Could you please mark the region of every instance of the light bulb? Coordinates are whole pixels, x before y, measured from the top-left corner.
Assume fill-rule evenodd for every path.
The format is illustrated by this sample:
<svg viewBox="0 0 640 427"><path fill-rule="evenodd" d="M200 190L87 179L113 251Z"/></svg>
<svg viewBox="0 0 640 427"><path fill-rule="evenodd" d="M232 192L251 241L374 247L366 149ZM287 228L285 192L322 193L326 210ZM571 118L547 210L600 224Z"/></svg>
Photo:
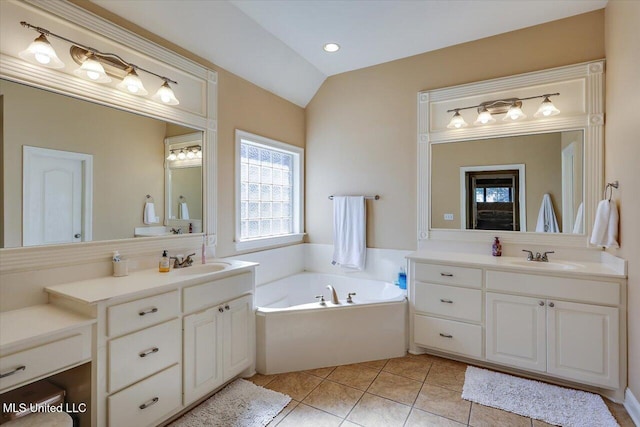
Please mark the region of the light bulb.
<svg viewBox="0 0 640 427"><path fill-rule="evenodd" d="M458 129L463 128L468 126L468 125L464 119L456 109L455 113L450 122L447 126L447 128L452 129Z"/></svg>
<svg viewBox="0 0 640 427"><path fill-rule="evenodd" d="M183 160L187 157L186 152L185 154L183 150L182 149L178 155L177 154L177 159L179 160Z"/></svg>
<svg viewBox="0 0 640 427"><path fill-rule="evenodd" d="M331 53L337 52L340 48L340 46L336 43L326 43L323 47L323 48L326 52Z"/></svg>
<svg viewBox="0 0 640 427"><path fill-rule="evenodd" d="M64 64L58 57L55 51L44 34L40 34L29 46L27 49L19 53L19 56L23 59L34 64L56 69L63 68Z"/></svg>
<svg viewBox="0 0 640 427"><path fill-rule="evenodd" d="M198 150L196 153L196 157L201 159L203 155L202 152L202 150Z"/></svg>
<svg viewBox="0 0 640 427"><path fill-rule="evenodd" d="M117 85L118 88L126 92L141 96L147 95L148 93L144 87L142 82L135 70L132 67L125 77L122 82Z"/></svg>
<svg viewBox="0 0 640 427"><path fill-rule="evenodd" d="M172 161L176 160L177 158L177 156L172 150L167 158L167 160Z"/></svg>
<svg viewBox="0 0 640 427"><path fill-rule="evenodd" d="M194 152L194 151L190 150L192 151L188 151L186 154L187 159L194 159L196 156Z"/></svg>
<svg viewBox="0 0 640 427"><path fill-rule="evenodd" d="M535 112L534 117L539 118L544 117L548 117L559 114L560 110L556 108L549 98L550 97L546 96L543 101L536 113Z"/></svg>
<svg viewBox="0 0 640 427"><path fill-rule="evenodd" d="M526 116L522 110L521 108L514 104L509 109L505 116L502 120L505 121L515 121L520 120L526 118Z"/></svg>
<svg viewBox="0 0 640 427"><path fill-rule="evenodd" d="M153 97L154 100L161 102L168 105L175 105L179 104L179 102L170 86L167 81L165 81Z"/></svg>
<svg viewBox="0 0 640 427"><path fill-rule="evenodd" d="M487 109L486 107L483 107L476 120L474 123L476 125L482 125L489 124L495 122L495 120Z"/></svg>
<svg viewBox="0 0 640 427"><path fill-rule="evenodd" d="M80 77L99 83L106 83L111 82L111 78L107 75L103 67L97 60L93 59L93 55L90 55L82 64L79 69L74 70L74 74Z"/></svg>

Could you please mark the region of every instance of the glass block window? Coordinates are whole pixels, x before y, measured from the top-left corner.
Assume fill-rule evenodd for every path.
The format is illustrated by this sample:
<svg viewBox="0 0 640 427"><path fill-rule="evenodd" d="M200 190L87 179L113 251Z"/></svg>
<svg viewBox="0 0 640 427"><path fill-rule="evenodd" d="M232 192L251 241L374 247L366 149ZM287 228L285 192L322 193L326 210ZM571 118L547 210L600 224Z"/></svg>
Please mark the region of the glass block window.
<svg viewBox="0 0 640 427"><path fill-rule="evenodd" d="M238 185L239 221L236 232L238 241L243 241L291 235L301 232L301 209L296 207L301 202L300 167L301 149L242 132L241 137L237 139L237 165L239 169Z"/></svg>

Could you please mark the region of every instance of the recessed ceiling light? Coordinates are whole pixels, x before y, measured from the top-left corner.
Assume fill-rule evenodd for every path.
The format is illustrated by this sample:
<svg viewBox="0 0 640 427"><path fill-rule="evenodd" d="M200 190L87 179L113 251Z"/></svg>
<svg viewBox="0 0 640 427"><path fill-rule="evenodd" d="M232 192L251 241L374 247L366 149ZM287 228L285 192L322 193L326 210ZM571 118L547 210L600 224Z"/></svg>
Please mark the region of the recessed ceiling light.
<svg viewBox="0 0 640 427"><path fill-rule="evenodd" d="M340 47L338 44L334 43L326 43L323 47L323 49L327 52L332 53L337 51L341 48Z"/></svg>

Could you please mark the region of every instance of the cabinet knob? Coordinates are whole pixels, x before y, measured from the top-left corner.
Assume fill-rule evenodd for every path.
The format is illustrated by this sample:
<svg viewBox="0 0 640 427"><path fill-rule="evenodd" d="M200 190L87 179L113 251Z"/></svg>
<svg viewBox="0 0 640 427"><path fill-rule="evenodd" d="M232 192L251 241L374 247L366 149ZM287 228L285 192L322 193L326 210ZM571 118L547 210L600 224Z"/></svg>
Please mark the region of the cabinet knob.
<svg viewBox="0 0 640 427"><path fill-rule="evenodd" d="M552 302L550 302L549 305L549 307L553 307L556 305Z"/></svg>
<svg viewBox="0 0 640 427"><path fill-rule="evenodd" d="M226 310L230 310L230 306L228 304L224 306L225 311Z"/></svg>
<svg viewBox="0 0 640 427"><path fill-rule="evenodd" d="M545 302L543 301L539 301L539 306L544 306L545 304Z"/></svg>
<svg viewBox="0 0 640 427"><path fill-rule="evenodd" d="M223 311L225 310L221 307L219 307L218 311L221 313L225 312Z"/></svg>

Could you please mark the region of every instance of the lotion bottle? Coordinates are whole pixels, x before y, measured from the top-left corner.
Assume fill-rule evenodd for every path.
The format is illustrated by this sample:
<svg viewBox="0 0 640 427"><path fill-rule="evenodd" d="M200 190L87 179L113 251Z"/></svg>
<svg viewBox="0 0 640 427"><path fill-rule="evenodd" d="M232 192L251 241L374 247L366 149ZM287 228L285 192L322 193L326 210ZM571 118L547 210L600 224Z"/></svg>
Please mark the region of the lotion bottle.
<svg viewBox="0 0 640 427"><path fill-rule="evenodd" d="M159 272L163 273L171 271L170 270L170 260L168 256L167 250L164 250L159 262Z"/></svg>

